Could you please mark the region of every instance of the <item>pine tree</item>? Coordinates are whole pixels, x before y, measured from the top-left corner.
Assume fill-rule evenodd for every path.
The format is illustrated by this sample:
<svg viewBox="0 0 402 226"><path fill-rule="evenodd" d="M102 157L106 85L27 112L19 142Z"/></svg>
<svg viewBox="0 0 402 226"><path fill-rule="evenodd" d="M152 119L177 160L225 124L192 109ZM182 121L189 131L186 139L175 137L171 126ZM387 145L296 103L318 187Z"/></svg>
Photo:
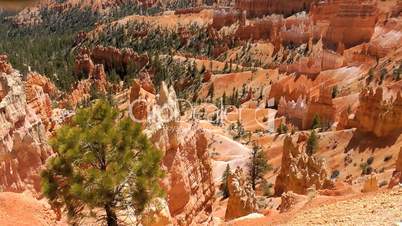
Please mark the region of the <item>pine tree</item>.
<svg viewBox="0 0 402 226"><path fill-rule="evenodd" d="M222 190L223 199L224 199L228 198L230 194L229 195L228 184L228 178L231 171L229 164L227 164L226 168L222 176L222 177L220 188L221 192Z"/></svg>
<svg viewBox="0 0 402 226"><path fill-rule="evenodd" d="M150 200L163 194L159 186L159 181L163 174L160 168L160 164L162 157L162 152L153 147L141 130L141 126L132 122L129 118L120 119L118 111L105 101L99 100L90 107L80 109L69 124L61 127L51 141L55 156L50 158L45 169L41 172L43 193L49 200L53 207L60 208L65 207L68 213L68 217L72 224L85 217L86 209L103 209L106 217L97 220L105 220L108 226L118 225L117 211L130 207L134 208L136 213L140 214Z"/></svg>
<svg viewBox="0 0 402 226"><path fill-rule="evenodd" d="M314 154L318 148L318 138L315 131L313 130L310 135L307 141L306 152L310 156Z"/></svg>
<svg viewBox="0 0 402 226"><path fill-rule="evenodd" d="M321 127L321 123L320 118L317 114L315 114L312 122L312 129L316 129Z"/></svg>
<svg viewBox="0 0 402 226"><path fill-rule="evenodd" d="M254 145L251 154L250 161L248 165L249 171L249 178L253 189L256 190L256 186L263 181L263 178L264 174L272 169L271 165L269 164L265 154L262 150L261 148L256 145Z"/></svg>

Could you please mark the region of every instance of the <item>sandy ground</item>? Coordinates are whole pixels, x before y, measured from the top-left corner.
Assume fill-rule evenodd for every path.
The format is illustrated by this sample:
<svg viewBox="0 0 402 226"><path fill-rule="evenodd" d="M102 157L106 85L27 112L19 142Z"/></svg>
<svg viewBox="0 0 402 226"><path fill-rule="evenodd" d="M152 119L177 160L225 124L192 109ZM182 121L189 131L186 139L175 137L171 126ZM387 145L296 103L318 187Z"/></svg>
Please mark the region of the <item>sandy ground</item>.
<svg viewBox="0 0 402 226"><path fill-rule="evenodd" d="M27 194L23 194L7 192L0 192L0 226L36 226L59 225L68 225L64 222L56 222L55 219L56 219L55 214L50 208L49 204L44 200L38 200Z"/></svg>

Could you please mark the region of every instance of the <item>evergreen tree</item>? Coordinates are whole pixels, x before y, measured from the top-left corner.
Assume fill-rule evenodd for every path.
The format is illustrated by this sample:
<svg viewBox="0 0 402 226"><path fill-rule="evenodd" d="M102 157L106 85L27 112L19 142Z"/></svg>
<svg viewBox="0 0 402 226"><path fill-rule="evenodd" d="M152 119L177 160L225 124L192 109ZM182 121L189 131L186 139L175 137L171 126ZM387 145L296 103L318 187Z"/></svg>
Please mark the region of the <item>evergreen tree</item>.
<svg viewBox="0 0 402 226"><path fill-rule="evenodd" d="M332 89L332 98L336 98L337 97L339 93L338 87L336 84Z"/></svg>
<svg viewBox="0 0 402 226"><path fill-rule="evenodd" d="M310 156L314 154L318 148L318 138L315 131L313 130L310 135L307 141L306 152Z"/></svg>
<svg viewBox="0 0 402 226"><path fill-rule="evenodd" d="M321 123L320 118L317 114L315 114L312 122L312 129L316 129L321 127Z"/></svg>
<svg viewBox="0 0 402 226"><path fill-rule="evenodd" d="M372 82L374 78L374 70L371 68L368 73L368 77L367 80L368 84Z"/></svg>
<svg viewBox="0 0 402 226"><path fill-rule="evenodd" d="M208 92L208 96L210 97L212 103L214 96L214 84L212 83L209 88Z"/></svg>
<svg viewBox="0 0 402 226"><path fill-rule="evenodd" d="M386 79L387 73L388 73L386 68L382 68L380 71L380 84L382 84L382 82Z"/></svg>
<svg viewBox="0 0 402 226"><path fill-rule="evenodd" d="M222 97L222 104L224 108L226 104L226 99L227 99L225 90Z"/></svg>
<svg viewBox="0 0 402 226"><path fill-rule="evenodd" d="M227 164L226 168L222 176L222 177L220 188L221 192L222 190L223 199L224 199L228 198L230 194L229 195L228 184L228 178L231 171L229 164Z"/></svg>
<svg viewBox="0 0 402 226"><path fill-rule="evenodd" d="M265 154L262 150L261 148L256 145L254 145L251 154L250 161L248 165L249 171L249 178L253 189L256 190L256 185L263 181L263 178L264 174L272 169L271 165L268 164L268 161Z"/></svg>
<svg viewBox="0 0 402 226"><path fill-rule="evenodd" d="M277 130L278 133L280 134L284 134L288 132L288 128L285 124L281 123Z"/></svg>
<svg viewBox="0 0 402 226"><path fill-rule="evenodd" d="M399 81L401 79L400 76L402 70L402 66L398 67L400 68L395 68L393 71L393 76L394 80Z"/></svg>
<svg viewBox="0 0 402 226"><path fill-rule="evenodd" d="M228 64L229 63L225 62L223 70L223 74L224 73L228 72Z"/></svg>
<svg viewBox="0 0 402 226"><path fill-rule="evenodd" d="M244 133L245 131L243 126L241 122L239 121L241 120L237 120L236 126L237 132L235 139L239 138L244 135Z"/></svg>
<svg viewBox="0 0 402 226"><path fill-rule="evenodd" d="M105 220L108 226L118 225L117 211L131 207L139 215L150 200L163 194L159 186L159 181L163 174L160 168L160 164L162 157L162 152L153 147L141 130L141 126L132 122L128 117L119 120L120 116L117 110L105 101L99 100L90 107L80 109L69 124L61 127L51 141L55 156L50 158L45 169L41 172L43 194L48 198L53 206L57 208L66 207L69 219L73 224L85 217L86 209L103 209L106 217L97 220Z"/></svg>

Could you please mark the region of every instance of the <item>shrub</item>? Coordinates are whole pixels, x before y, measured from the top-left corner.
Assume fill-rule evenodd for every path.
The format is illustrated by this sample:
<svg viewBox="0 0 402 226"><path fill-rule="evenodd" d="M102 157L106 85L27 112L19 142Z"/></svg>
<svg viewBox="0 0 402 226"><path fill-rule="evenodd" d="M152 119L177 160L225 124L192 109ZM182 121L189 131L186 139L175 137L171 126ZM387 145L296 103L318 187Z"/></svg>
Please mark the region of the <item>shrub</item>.
<svg viewBox="0 0 402 226"><path fill-rule="evenodd" d="M262 186L262 189L263 195L269 197L273 195L273 190L272 192L273 184L268 182L265 180L263 180L262 184L261 188Z"/></svg>
<svg viewBox="0 0 402 226"><path fill-rule="evenodd" d="M338 86L336 84L332 89L332 98L334 98L338 96L339 92Z"/></svg>
<svg viewBox="0 0 402 226"><path fill-rule="evenodd" d="M388 183L388 182L384 180L385 181L380 182L379 187L383 187L389 184Z"/></svg>
<svg viewBox="0 0 402 226"><path fill-rule="evenodd" d="M386 157L385 155L384 162L387 162L392 159L392 155L387 155Z"/></svg>
<svg viewBox="0 0 402 226"><path fill-rule="evenodd" d="M368 162L365 162L361 164L360 163L360 167L362 171L361 174L364 175L369 175L373 172L373 168L366 163Z"/></svg>
<svg viewBox="0 0 402 226"><path fill-rule="evenodd" d="M277 130L278 133L280 134L284 134L288 132L288 128L285 124L281 123Z"/></svg>
<svg viewBox="0 0 402 226"><path fill-rule="evenodd" d="M373 163L374 159L374 157L372 156L368 158L366 162L367 162L368 165L371 165Z"/></svg>
<svg viewBox="0 0 402 226"><path fill-rule="evenodd" d="M337 178L340 174L339 170L336 170L332 171L331 175L331 179L333 179Z"/></svg>

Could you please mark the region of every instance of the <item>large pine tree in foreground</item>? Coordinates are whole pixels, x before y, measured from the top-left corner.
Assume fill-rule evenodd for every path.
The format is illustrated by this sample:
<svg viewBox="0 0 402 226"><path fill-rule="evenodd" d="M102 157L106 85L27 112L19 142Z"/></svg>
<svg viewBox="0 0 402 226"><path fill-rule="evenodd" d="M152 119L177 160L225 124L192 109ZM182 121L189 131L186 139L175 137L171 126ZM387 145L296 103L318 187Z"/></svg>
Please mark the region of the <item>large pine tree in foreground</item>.
<svg viewBox="0 0 402 226"><path fill-rule="evenodd" d="M109 226L118 224L117 212L128 208L134 209L136 214L140 214L151 199L163 194L158 183L163 174L160 168L160 162L162 158L162 152L153 147L147 138L142 132L140 125L134 123L128 118L119 119L120 115L117 110L105 101L99 100L88 108L80 109L69 124L61 127L57 132L56 136L51 140L51 144L56 154L48 162L46 168L42 173L42 186L44 195L48 198L53 206L59 208L65 207L71 222L77 222L82 219L93 210L97 213L98 220L105 221Z"/></svg>

